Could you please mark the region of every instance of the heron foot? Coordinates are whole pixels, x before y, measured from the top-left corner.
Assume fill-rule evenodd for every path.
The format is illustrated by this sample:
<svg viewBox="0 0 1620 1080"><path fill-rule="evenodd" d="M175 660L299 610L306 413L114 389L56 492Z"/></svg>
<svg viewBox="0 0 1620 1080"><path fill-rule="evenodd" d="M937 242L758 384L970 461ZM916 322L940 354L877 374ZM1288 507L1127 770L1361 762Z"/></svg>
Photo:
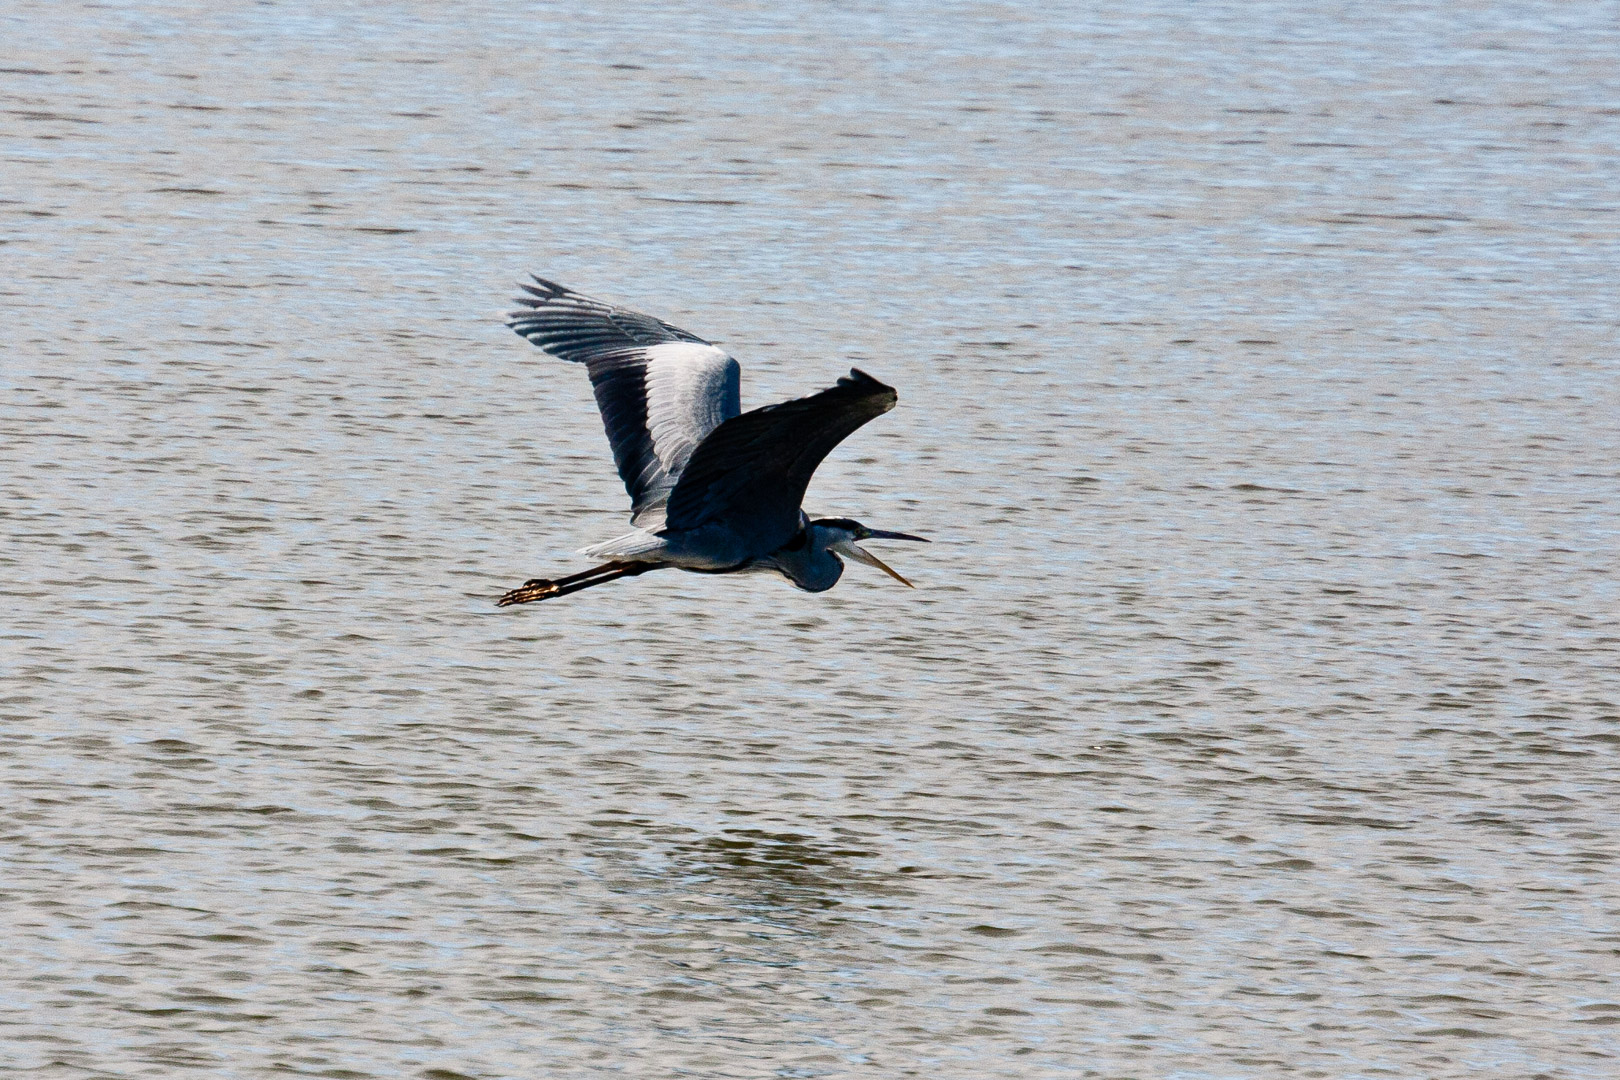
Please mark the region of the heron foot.
<svg viewBox="0 0 1620 1080"><path fill-rule="evenodd" d="M561 586L551 579L530 579L521 586L505 593L497 601L497 606L503 607L543 600L560 592Z"/></svg>
<svg viewBox="0 0 1620 1080"><path fill-rule="evenodd" d="M565 595L624 577L636 576L659 568L663 564L627 562L612 562L557 579L531 579L518 588L508 591L497 600L497 606L503 607L543 600Z"/></svg>

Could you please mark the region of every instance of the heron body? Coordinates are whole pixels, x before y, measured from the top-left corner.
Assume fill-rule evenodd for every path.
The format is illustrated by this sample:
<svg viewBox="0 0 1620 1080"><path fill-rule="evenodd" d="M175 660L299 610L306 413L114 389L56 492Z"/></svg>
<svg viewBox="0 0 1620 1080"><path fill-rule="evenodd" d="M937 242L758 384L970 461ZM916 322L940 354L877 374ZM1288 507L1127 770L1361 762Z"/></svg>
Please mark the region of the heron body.
<svg viewBox="0 0 1620 1080"><path fill-rule="evenodd" d="M630 495L632 532L584 549L583 554L609 560L587 571L557 579L533 579L499 598L500 607L553 598L610 581L668 567L703 573L778 572L802 590L820 593L838 582L847 557L910 583L856 543L871 538L922 541L922 537L871 529L848 518L810 518L800 507L812 475L829 452L858 428L896 405L897 391L857 369L820 393L743 413L740 406L740 365L720 348L660 320L608 304L536 277L506 321L516 332L552 356L586 365L618 470Z"/></svg>

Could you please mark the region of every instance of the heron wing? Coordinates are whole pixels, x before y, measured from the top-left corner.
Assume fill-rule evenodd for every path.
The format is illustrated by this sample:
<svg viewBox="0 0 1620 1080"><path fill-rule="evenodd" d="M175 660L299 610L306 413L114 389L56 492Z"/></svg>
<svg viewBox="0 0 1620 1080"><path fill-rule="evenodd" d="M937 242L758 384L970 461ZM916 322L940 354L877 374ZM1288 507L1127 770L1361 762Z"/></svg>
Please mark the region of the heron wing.
<svg viewBox="0 0 1620 1080"><path fill-rule="evenodd" d="M739 414L740 365L722 350L671 324L588 297L537 276L506 320L510 328L552 356L586 365L618 470L632 500L632 523L653 530L663 525L663 509L684 468L703 439L724 421Z"/></svg>
<svg viewBox="0 0 1620 1080"><path fill-rule="evenodd" d="M835 386L810 396L758 409L728 419L713 430L692 455L669 499L666 511L667 526L685 530L718 520L729 520L734 528L745 529L765 552L790 541L799 528L800 506L813 473L834 447L867 422L896 406L897 391L856 369L847 377L840 378Z"/></svg>

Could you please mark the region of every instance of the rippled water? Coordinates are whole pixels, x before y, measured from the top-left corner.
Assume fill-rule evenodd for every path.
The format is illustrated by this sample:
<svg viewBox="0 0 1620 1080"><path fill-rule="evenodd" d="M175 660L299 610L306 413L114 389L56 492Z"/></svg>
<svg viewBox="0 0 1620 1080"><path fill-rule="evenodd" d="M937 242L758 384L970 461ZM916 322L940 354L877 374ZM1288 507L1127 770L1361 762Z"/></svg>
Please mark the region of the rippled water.
<svg viewBox="0 0 1620 1080"><path fill-rule="evenodd" d="M1611 4L1206 4L844 4L46 3L15 0L2 12L0 530L3 841L0 1073L32 1076L633 1077L1612 1077L1620 1067L1620 887L1615 876L1620 737L1620 382L1620 34ZM855 362L901 389L900 407L854 436L819 473L811 508L937 539L887 550L915 593L857 566L835 592L811 597L772 579L654 575L538 607L496 611L492 598L527 577L580 568L574 548L617 533L626 511L582 372L541 356L498 322L514 280L532 269L720 340L745 362L745 407L818 390Z"/></svg>

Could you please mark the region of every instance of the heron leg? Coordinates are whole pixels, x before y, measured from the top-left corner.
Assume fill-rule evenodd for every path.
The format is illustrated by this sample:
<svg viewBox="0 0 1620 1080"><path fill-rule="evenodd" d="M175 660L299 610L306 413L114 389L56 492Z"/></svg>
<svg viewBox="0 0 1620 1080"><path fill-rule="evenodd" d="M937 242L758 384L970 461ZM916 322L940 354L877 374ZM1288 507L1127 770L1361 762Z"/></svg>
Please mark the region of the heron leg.
<svg viewBox="0 0 1620 1080"><path fill-rule="evenodd" d="M661 564L641 562L611 562L575 574L556 579L532 579L502 595L497 601L497 606L503 607L555 598L610 581L637 575L661 568Z"/></svg>

